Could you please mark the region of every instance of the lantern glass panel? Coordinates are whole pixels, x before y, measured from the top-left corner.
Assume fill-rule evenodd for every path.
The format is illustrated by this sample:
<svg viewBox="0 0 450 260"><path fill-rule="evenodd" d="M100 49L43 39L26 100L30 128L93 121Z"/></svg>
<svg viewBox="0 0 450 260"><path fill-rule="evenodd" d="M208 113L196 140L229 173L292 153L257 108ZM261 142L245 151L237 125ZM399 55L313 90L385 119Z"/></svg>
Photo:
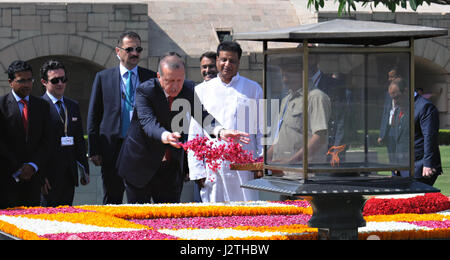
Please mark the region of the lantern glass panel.
<svg viewBox="0 0 450 260"><path fill-rule="evenodd" d="M284 175L289 174L303 176L303 170L312 176L318 176L322 173L347 172L362 174L385 173L388 177L393 172L400 172L408 177L410 164L410 99L409 71L410 57L408 52L336 52L311 51L308 55L308 98L304 99L303 90L304 81L303 51L293 49L292 52L268 53L266 59L265 97L267 102L266 123L266 165L273 166L274 173L278 167ZM306 147L308 163L303 163L303 154ZM304 137L303 133L307 133L307 145L304 145Z"/></svg>

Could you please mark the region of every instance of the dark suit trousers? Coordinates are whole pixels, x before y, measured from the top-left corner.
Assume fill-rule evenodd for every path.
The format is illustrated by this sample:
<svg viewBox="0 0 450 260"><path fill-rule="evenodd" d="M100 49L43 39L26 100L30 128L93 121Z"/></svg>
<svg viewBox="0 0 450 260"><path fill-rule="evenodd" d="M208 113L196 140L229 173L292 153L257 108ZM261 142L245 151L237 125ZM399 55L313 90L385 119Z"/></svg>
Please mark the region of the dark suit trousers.
<svg viewBox="0 0 450 260"><path fill-rule="evenodd" d="M180 201L181 193L183 185L183 179L179 164L175 159L170 164L166 161L162 162L160 167L148 184L142 188L136 187L125 181L125 185L128 203L135 204L151 203L153 198L153 203L179 203Z"/></svg>
<svg viewBox="0 0 450 260"><path fill-rule="evenodd" d="M2 176L0 179L1 183L0 188L0 208L8 208L13 207L24 206L29 207L40 206L41 181L37 175L33 176L30 181L23 181L16 183L13 177Z"/></svg>
<svg viewBox="0 0 450 260"><path fill-rule="evenodd" d="M101 173L102 173L103 189L103 205L110 204L123 204L124 187L124 183L122 178L118 174L117 168L115 167L118 155L120 151L123 141L123 139L119 139L117 146L114 153L114 162L107 164L110 166L102 166Z"/></svg>
<svg viewBox="0 0 450 260"><path fill-rule="evenodd" d="M41 205L45 207L54 207L61 206L65 205L72 206L74 198L75 185L72 174L71 175L70 170L67 166L65 169L59 169L58 174L55 179L49 179L51 189L47 195L42 195Z"/></svg>

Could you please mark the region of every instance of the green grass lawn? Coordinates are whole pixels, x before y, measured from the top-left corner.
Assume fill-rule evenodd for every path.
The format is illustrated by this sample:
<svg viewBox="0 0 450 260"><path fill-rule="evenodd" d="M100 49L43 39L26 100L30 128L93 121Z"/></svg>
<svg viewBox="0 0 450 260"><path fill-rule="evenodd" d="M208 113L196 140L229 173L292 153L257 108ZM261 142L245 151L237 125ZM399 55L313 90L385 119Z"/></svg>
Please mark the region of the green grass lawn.
<svg viewBox="0 0 450 260"><path fill-rule="evenodd" d="M433 187L440 189L442 194L447 195L445 196L450 196L450 145L441 145L440 148L443 171L443 172L438 178ZM387 157L386 148L381 146L372 148L377 152L377 155L380 161L384 162L388 161ZM381 174L391 175L391 172L378 172Z"/></svg>
<svg viewBox="0 0 450 260"><path fill-rule="evenodd" d="M439 176L434 186L435 187L441 190L441 193L447 196L450 196L450 145L445 145L447 146L440 146L441 157L443 170L443 174Z"/></svg>

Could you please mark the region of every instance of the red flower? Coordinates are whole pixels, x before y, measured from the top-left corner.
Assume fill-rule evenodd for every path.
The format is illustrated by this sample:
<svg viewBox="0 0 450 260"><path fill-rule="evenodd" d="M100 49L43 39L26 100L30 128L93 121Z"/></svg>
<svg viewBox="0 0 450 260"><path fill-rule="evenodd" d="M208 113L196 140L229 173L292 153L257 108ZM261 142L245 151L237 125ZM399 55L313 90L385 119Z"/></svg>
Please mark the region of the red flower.
<svg viewBox="0 0 450 260"><path fill-rule="evenodd" d="M448 197L440 193L429 193L422 196L418 196L410 198L404 199L382 199L372 198L367 201L364 207L363 214L364 216L375 215L387 215L407 213L416 213L420 214L427 213L433 213L450 209L450 201Z"/></svg>
<svg viewBox="0 0 450 260"><path fill-rule="evenodd" d="M199 137L198 134L195 138L181 145L186 151L191 150L194 154L197 159L205 162L210 169L216 172L220 169L223 161L228 161L231 163L239 164L240 163L250 163L257 162L263 160L260 158L254 160L253 154L243 149L241 144L230 141L221 144L217 144L213 141L211 141L206 137Z"/></svg>

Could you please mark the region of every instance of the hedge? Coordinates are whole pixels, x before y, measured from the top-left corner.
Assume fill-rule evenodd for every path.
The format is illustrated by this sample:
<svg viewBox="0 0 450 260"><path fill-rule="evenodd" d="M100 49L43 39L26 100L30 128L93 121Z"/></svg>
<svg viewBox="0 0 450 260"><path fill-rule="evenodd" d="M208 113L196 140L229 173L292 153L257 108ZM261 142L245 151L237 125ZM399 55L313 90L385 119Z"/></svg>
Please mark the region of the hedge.
<svg viewBox="0 0 450 260"><path fill-rule="evenodd" d="M440 129L439 132L439 144L442 145L450 145L450 130L448 129Z"/></svg>

